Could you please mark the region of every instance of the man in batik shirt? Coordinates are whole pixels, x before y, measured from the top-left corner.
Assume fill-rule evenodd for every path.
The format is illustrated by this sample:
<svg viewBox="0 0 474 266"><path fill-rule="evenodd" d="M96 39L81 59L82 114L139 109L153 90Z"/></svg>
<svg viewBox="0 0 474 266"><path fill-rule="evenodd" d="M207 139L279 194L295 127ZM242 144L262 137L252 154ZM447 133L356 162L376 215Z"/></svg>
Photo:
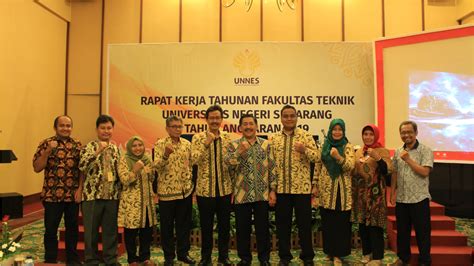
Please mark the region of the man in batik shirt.
<svg viewBox="0 0 474 266"><path fill-rule="evenodd" d="M154 148L154 156L155 160L154 164L158 173L158 184L159 208L161 228L161 241L165 259L165 265L173 265L176 251L178 260L187 264L195 264L195 261L189 256L192 207L192 193L193 189L192 176L191 153L191 143L187 140L181 137L183 126L182 119L175 116L169 116L166 121L166 129L169 136L157 141ZM174 235L174 230L176 234L177 250L175 250Z"/></svg>
<svg viewBox="0 0 474 266"><path fill-rule="evenodd" d="M314 252L313 250L311 232L311 205L312 189L313 183L310 174L310 162L315 162L318 156L316 144L311 134L303 129L297 127L297 114L296 110L293 106L287 105L281 109L281 121L283 125L283 131L275 134L270 138L275 160L277 180L276 195L272 190L271 197L276 197L276 204L275 208L280 262L281 265L288 265L293 258L290 249L290 245L291 229L293 209L295 210L295 214L298 227L298 232L301 248L300 258L305 265L313 265Z"/></svg>
<svg viewBox="0 0 474 266"><path fill-rule="evenodd" d="M85 265L98 265L100 261L98 253L99 227L102 227L103 261L108 265L117 265L117 234L118 230L117 221L118 207L120 188L120 181L118 175L118 165L120 157L118 147L111 142L114 126L114 122L113 118L107 115L100 115L96 121L96 128L98 139L88 143L81 153L80 168L85 175L83 184L82 203L82 210L84 227L85 257Z"/></svg>
<svg viewBox="0 0 474 266"><path fill-rule="evenodd" d="M233 171L234 195L234 201L236 221L237 239L237 248L240 259L239 265L251 265L252 260L252 256L250 248L250 241L252 221L252 212L254 217L255 233L257 242L258 258L261 265L269 265L270 251L269 217L268 212L269 206L269 191L275 190L274 163L271 152L271 148L268 141L262 138L256 136L257 126L257 119L249 113L241 116L238 124L243 135L240 139L234 141L229 146L226 161ZM270 198L270 204L273 206L275 202L275 198Z"/></svg>
<svg viewBox="0 0 474 266"><path fill-rule="evenodd" d="M33 165L34 171L38 173L44 170L44 177L43 188L41 194L41 199L45 210L44 217L44 224L45 230L44 237L45 263L57 263L58 244L57 231L62 217L64 217L66 232L65 239L67 264L79 264L79 257L76 249L78 240L78 219L80 196L80 172L78 167L79 163L81 144L78 140L73 139L71 135L73 124L70 117L64 115L56 117L54 123L55 135L42 141L39 145L33 159Z"/></svg>
<svg viewBox="0 0 474 266"><path fill-rule="evenodd" d="M220 130L223 119L223 110L219 105L210 106L206 111L205 116L208 127L208 131L199 133L193 136L192 143L192 158L193 164L198 166L198 174L196 184L196 191L198 206L200 214L200 220L202 241L201 248L201 265L210 265L213 242L214 215L217 215L218 231L218 247L219 253L218 262L225 265L230 265L231 263L228 258L228 254L230 233L230 220L231 202L232 184L228 169L224 162L224 158L227 152L226 148L232 142L229 134Z"/></svg>

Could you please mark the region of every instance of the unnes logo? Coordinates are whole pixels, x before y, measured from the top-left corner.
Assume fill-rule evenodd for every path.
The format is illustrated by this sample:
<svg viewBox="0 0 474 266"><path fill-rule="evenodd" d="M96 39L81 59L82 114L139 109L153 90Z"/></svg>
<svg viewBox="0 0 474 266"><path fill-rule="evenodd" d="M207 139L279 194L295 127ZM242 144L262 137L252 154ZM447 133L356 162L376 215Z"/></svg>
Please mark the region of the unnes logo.
<svg viewBox="0 0 474 266"><path fill-rule="evenodd" d="M247 49L239 53L234 57L233 64L239 71L241 77L234 77L234 84L238 86L258 86L260 82L260 78L255 76L254 74L257 68L261 66L260 58L256 52L250 51Z"/></svg>

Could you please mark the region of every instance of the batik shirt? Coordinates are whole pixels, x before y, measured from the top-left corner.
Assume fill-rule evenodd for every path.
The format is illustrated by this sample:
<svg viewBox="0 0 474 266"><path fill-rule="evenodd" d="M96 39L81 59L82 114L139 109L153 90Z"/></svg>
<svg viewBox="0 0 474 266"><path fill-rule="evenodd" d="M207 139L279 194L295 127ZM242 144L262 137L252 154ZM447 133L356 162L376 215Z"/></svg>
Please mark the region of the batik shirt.
<svg viewBox="0 0 474 266"><path fill-rule="evenodd" d="M158 193L160 200L167 201L187 198L193 192L191 155L191 144L188 140L181 138L178 143L173 143L171 137L167 137L159 140L155 143L154 150L154 164L158 174ZM165 147L169 144L171 144L174 150L167 159L164 157Z"/></svg>
<svg viewBox="0 0 474 266"><path fill-rule="evenodd" d="M192 164L198 166L198 174L196 184L196 195L203 197L212 197L225 196L232 193L232 182L230 177L228 168L223 161L227 151L227 147L231 144L231 139L228 133L220 131L220 133L217 139L206 148L205 143L207 135L207 132L202 132L193 136L192 143ZM218 185L219 194L216 193L216 181Z"/></svg>
<svg viewBox="0 0 474 266"><path fill-rule="evenodd" d="M238 147L242 142L247 140L243 138L233 141L231 145L228 146L228 152L225 161L231 168L231 175L233 180L234 190L234 204L250 203L260 201L268 201L268 195L271 188L276 189L275 171L275 165L271 151L271 146L269 145L269 141L257 137L257 139L245 153L241 154L237 151Z"/></svg>
<svg viewBox="0 0 474 266"><path fill-rule="evenodd" d="M146 228L147 219L149 226L153 226L157 224L157 220L154 199L153 185L154 177L154 171L150 162L143 167L138 173L133 172L133 167L129 166L125 156L120 157L119 170L119 176L122 186L118 214L118 226L131 229L142 228Z"/></svg>
<svg viewBox="0 0 474 266"><path fill-rule="evenodd" d="M45 151L49 145L49 142L54 141L58 142L58 146L52 150L47 160L46 166L44 169L44 178L41 196L42 201L49 202L75 202L75 193L79 185L79 178L80 172L78 167L80 158L81 142L75 139L69 137L64 139L59 139L56 135L42 141L39 145L34 155L33 161L36 161L40 157L41 153Z"/></svg>
<svg viewBox="0 0 474 266"><path fill-rule="evenodd" d="M354 173L352 177L352 203L351 222L355 223L364 224L368 226L373 226L384 227L386 224L386 218L387 214L386 207L386 191L385 176L391 173L391 161L389 151L384 148L374 148L382 158L380 161L376 161L372 158L364 155L363 149L361 148L355 153L355 166Z"/></svg>
<svg viewBox="0 0 474 266"><path fill-rule="evenodd" d="M96 152L99 147L99 141L93 141L88 143L81 153L81 157L79 167L84 174L83 193L82 197L84 201L88 201L101 199L108 200L118 200L121 187L118 175L118 165L120 157L120 152L116 145L110 143L97 157Z"/></svg>
<svg viewBox="0 0 474 266"><path fill-rule="evenodd" d="M396 202L405 203L417 203L427 198L431 200L431 196L429 192L429 177L422 177L415 173L407 163L400 158L400 153L407 147L404 146L396 150L393 159L393 168L394 172L397 172L397 179ZM433 168L434 159L432 150L428 147L416 141L414 148L408 151L410 158L420 165Z"/></svg>
<svg viewBox="0 0 474 266"><path fill-rule="evenodd" d="M312 184L310 173L310 162L313 162L319 159L321 154L317 152L317 148L311 133L296 127L292 135L288 135L283 132L275 133L270 139L276 166L277 185L276 192L284 194L311 194ZM300 142L304 144L306 148L305 154L298 153L294 148L294 142Z"/></svg>
<svg viewBox="0 0 474 266"><path fill-rule="evenodd" d="M334 179L331 177L327 169L321 160L315 163L314 178L313 178L317 185L319 192L320 203L323 208L334 210L336 209L336 202L339 188L339 195L341 202L341 211L347 211L352 209L352 174L355 164L355 152L351 143L347 143L344 149L344 159L337 163L342 166L342 174Z"/></svg>

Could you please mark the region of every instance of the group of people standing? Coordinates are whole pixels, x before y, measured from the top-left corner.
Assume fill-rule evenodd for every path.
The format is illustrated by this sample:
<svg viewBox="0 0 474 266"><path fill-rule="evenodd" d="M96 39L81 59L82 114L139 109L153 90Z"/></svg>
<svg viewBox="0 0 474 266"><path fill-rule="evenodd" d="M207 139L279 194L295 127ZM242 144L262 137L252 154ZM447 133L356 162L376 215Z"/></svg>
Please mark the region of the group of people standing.
<svg viewBox="0 0 474 266"><path fill-rule="evenodd" d="M345 135L346 130L344 121L338 118L331 121L328 133L321 147L317 145L311 134L297 126L297 112L293 106L287 105L280 110L283 130L265 139L257 136L258 121L253 115L243 114L238 122L242 137L234 140L220 128L223 121L223 109L216 105L207 108L205 115L209 130L194 135L191 142L181 137L184 122L179 117L171 116L166 119L167 136L155 142L153 160L146 154L143 140L136 135L130 139L123 154L111 141L115 121L110 116L102 115L96 120L97 139L82 147L80 142L70 137L72 129L72 119L67 116L59 116L53 121L56 135L41 142L33 159L34 171L39 172L44 169L45 178L41 195L45 209L45 262L54 263L57 258L57 229L63 213L65 218L67 263L80 264L77 252L79 203L81 202L84 227L85 265L97 265L100 261L98 253L99 226L101 230L103 260L107 266L117 264L117 228L123 226L129 265L154 265L150 258L151 228L157 224L155 201L159 204L161 241L166 265L173 265L175 258L186 264L196 264L195 260L189 256L192 197L195 193L199 210L202 242L200 265L210 265L213 245L214 216L217 216L218 246L218 264L231 265L228 255L230 234L230 215L233 204L235 209L239 265L249 265L253 262L250 247L251 227L254 223L257 244L258 258L261 265L269 265L270 254L269 207L274 205L278 244L279 265L288 265L293 258L290 249L291 227L294 211L301 248L300 258L305 265L313 265L314 254L311 236L311 207L320 204L323 235L323 251L337 266L351 251L351 223L358 223L362 242L364 263L380 264L384 253L383 229L386 222L385 176L392 174L392 202L397 190L398 254L401 263L408 263L410 256L409 242L411 222L420 238L420 263L429 264L429 226L429 207L428 176L433 164L432 150L416 141L417 128L415 122L405 121L400 126L400 135L405 144L391 160L389 152L378 142L379 132L375 125L367 125L362 130L363 147L356 151ZM193 164L198 168L197 179L193 183L192 172ZM157 172L157 194L152 191ZM316 164L312 179L310 163Z"/></svg>

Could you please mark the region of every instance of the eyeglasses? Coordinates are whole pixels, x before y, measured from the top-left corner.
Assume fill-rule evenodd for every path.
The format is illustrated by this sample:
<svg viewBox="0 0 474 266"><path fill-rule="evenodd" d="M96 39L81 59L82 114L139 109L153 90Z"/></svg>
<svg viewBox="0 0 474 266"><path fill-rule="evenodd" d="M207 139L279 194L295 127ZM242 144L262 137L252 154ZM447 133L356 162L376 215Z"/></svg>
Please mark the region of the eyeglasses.
<svg viewBox="0 0 474 266"><path fill-rule="evenodd" d="M283 115L282 118L285 119L295 119L297 116L293 114L294 115Z"/></svg>
<svg viewBox="0 0 474 266"><path fill-rule="evenodd" d="M184 127L181 125L171 125L173 126L168 126L169 128L176 129L181 129Z"/></svg>
<svg viewBox="0 0 474 266"><path fill-rule="evenodd" d="M411 135L415 134L415 131L402 131L401 130L400 135Z"/></svg>
<svg viewBox="0 0 474 266"><path fill-rule="evenodd" d="M219 121L223 118L221 117L208 117L207 120L212 121Z"/></svg>

